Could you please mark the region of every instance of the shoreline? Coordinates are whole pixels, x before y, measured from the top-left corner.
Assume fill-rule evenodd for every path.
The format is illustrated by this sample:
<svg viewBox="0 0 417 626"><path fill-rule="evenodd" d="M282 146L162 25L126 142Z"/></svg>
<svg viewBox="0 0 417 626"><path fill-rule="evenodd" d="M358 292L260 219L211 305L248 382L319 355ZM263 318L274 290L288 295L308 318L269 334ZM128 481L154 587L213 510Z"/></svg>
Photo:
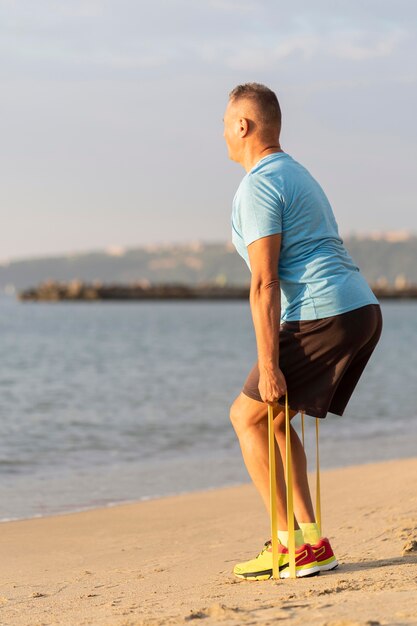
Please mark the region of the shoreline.
<svg viewBox="0 0 417 626"><path fill-rule="evenodd" d="M202 494L213 491L246 486L252 484L249 478L245 481L233 482L201 488L197 487L193 489L141 497L117 501L111 501L98 505L88 505L66 511L53 512L45 514L37 514L26 517L20 517L0 518L0 525L15 522L27 521L41 519L48 519L52 517L65 516L97 510L105 510L119 506L134 504L140 504L144 502L152 502L183 496L197 494ZM386 463L398 461L411 461L416 457L406 456L404 457L396 457L379 461L372 460L367 462L342 465L328 466L320 467L322 472L334 471L343 469L365 467L380 463ZM308 473L312 482L315 475L315 469L310 469Z"/></svg>
<svg viewBox="0 0 417 626"><path fill-rule="evenodd" d="M41 519L47 519L54 517L66 516L81 513L98 510L105 510L119 506L134 504L139 504L147 502L152 502L189 495L206 493L211 491L239 487L249 484L249 481L245 482L233 483L223 485L204 488L197 488L193 490L188 490L152 496L145 496L141 498L130 499L112 502L101 505L88 506L72 510L52 513L44 515L34 515L29 517L13 518L0 518L0 524L15 522L27 521Z"/></svg>
<svg viewBox="0 0 417 626"><path fill-rule="evenodd" d="M221 488L58 515L3 523L0 544L3 558L0 579L0 622L12 626L42 625L147 626L171 626L202 618L205 625L267 624L280 619L294 626L308 623L320 626L363 626L367 623L415 624L417 620L417 594L415 584L417 572L417 495L414 487L417 482L417 457L322 471L322 505L324 534L330 538L340 565L338 569L310 579L252 582L236 579L232 573L233 563L255 557L269 535L269 520L258 495L251 484ZM314 485L314 472L309 478Z"/></svg>

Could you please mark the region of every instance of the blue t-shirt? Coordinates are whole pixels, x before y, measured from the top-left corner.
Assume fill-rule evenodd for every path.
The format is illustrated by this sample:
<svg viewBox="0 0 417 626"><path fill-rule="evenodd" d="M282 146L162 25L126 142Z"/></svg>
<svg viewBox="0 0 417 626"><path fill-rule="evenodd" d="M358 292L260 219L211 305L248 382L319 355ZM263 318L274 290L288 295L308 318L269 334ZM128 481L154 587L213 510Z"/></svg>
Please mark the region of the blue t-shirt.
<svg viewBox="0 0 417 626"><path fill-rule="evenodd" d="M283 321L304 320L313 320L340 314L370 304L378 304L376 297L343 245L331 206L322 188L306 169L285 152L277 152L262 158L245 176L241 182L234 198L232 216L232 242L250 269L247 246L255 240L273 234L282 233L280 257L278 267L281 290L281 317Z"/></svg>

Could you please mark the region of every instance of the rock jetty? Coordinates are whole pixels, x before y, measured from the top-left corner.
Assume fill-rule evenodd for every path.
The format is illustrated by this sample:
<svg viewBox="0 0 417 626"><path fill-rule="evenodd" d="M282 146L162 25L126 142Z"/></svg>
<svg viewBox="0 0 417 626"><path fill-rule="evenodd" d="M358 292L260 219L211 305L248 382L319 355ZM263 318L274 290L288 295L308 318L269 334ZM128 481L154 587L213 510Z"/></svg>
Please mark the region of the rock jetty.
<svg viewBox="0 0 417 626"><path fill-rule="evenodd" d="M41 283L36 287L20 291L17 296L20 301L91 301L114 300L229 300L249 299L249 286L232 286L212 284L189 285L181 284L148 284L144 283L122 284L106 284L96 281L91 283L75 280L65 283L49 280ZM394 286L378 286L373 286L373 290L376 296L381 299L402 299L417 298L417 286L405 286L401 288Z"/></svg>
<svg viewBox="0 0 417 626"><path fill-rule="evenodd" d="M240 287L224 286L209 284L193 286L181 284L157 284L153 285L143 284L115 284L89 283L76 280L67 283L52 281L46 281L36 287L27 289L19 292L17 298L22 301L68 301L137 300L182 299L186 300L197 299L221 300L228 299L247 299L249 294L249 287L244 286Z"/></svg>

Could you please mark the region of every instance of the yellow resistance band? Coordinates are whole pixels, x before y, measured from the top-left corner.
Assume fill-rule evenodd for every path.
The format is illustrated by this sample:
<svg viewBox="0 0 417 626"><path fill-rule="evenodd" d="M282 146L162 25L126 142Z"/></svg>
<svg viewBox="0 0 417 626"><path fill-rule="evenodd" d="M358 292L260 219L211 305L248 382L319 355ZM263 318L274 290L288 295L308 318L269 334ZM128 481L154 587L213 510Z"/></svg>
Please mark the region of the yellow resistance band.
<svg viewBox="0 0 417 626"><path fill-rule="evenodd" d="M319 418L316 418L316 523L317 523L320 536L322 536L321 508L320 478L320 468L319 445Z"/></svg>
<svg viewBox="0 0 417 626"><path fill-rule="evenodd" d="M270 494L270 513L271 531L272 553L272 561L273 565L272 570L272 579L279 579L279 565L278 542L277 515L277 503L276 480L275 440L273 407L268 404L268 432L269 454L269 472Z"/></svg>
<svg viewBox="0 0 417 626"><path fill-rule="evenodd" d="M304 449L305 447L305 424L304 420L305 412L303 411L301 411L301 419L302 437L302 443Z"/></svg>
<svg viewBox="0 0 417 626"><path fill-rule="evenodd" d="M288 394L286 393L285 401L286 449L286 469L287 501L287 516L288 538L289 566L290 578L296 578L295 551L295 537L294 520L293 497L292 463L291 450L291 430L288 401Z"/></svg>

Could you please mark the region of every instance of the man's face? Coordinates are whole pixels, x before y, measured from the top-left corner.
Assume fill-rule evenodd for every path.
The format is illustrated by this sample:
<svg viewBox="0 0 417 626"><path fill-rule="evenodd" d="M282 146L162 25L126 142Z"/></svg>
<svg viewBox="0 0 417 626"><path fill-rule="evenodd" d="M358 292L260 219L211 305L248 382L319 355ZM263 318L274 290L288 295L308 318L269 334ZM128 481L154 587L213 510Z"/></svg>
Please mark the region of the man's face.
<svg viewBox="0 0 417 626"><path fill-rule="evenodd" d="M231 160L238 160L239 150L240 145L239 136L236 131L239 125L239 121L237 115L236 108L230 100L224 114L224 136L228 151L228 155Z"/></svg>

